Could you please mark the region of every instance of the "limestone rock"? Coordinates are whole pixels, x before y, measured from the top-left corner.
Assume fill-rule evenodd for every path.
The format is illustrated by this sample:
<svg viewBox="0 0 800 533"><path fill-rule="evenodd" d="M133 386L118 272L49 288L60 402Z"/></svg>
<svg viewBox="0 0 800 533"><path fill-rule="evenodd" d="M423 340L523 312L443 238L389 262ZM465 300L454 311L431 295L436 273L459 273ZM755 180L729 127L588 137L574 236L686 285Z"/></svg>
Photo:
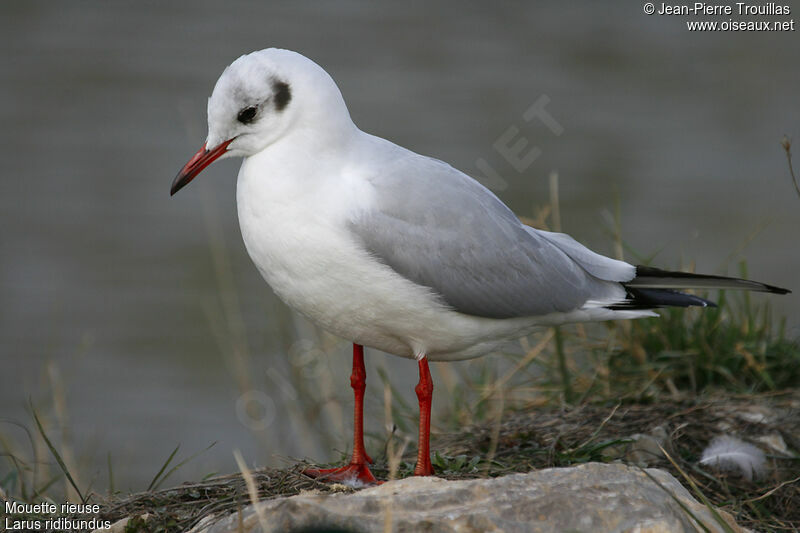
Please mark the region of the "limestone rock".
<svg viewBox="0 0 800 533"><path fill-rule="evenodd" d="M664 488L659 486L640 470L620 464L590 463L576 467L548 469L498 478L451 481L433 477L423 478L414 477L387 483L351 494L305 494L260 502L258 514L252 505L235 514L216 521L207 520L194 529L193 533L259 532L259 514L267 532L313 531L394 532L564 532L620 532L657 533L694 532L702 529L675 500L679 500L710 532L724 531L706 507L699 503L669 473L656 469L647 470ZM719 511L734 531L742 531L726 513Z"/></svg>

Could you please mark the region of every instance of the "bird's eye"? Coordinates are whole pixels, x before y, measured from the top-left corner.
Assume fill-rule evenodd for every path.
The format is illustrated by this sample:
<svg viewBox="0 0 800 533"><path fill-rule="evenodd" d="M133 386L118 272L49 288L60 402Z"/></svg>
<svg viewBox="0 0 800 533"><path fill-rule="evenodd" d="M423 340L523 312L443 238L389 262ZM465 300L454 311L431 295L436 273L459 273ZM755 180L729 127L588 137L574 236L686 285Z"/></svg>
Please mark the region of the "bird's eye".
<svg viewBox="0 0 800 533"><path fill-rule="evenodd" d="M253 106L245 108L240 111L237 116L238 121L244 124L248 124L252 122L257 112L257 107Z"/></svg>

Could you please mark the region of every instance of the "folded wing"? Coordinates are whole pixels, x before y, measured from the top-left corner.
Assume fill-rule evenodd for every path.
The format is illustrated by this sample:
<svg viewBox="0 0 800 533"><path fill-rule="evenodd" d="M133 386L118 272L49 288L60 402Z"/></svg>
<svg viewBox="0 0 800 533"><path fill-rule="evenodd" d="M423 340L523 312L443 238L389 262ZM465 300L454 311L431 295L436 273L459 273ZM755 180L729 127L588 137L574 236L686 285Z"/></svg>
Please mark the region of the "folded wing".
<svg viewBox="0 0 800 533"><path fill-rule="evenodd" d="M526 226L490 191L471 178L440 161L403 151L371 177L375 201L371 209L354 214L349 227L370 253L405 278L429 288L447 304L459 312L482 317L503 318L543 315L554 312L568 312L582 307L590 301L594 305L625 300L625 290L619 282L631 281L635 274L634 266L593 253L567 235L539 231Z"/></svg>

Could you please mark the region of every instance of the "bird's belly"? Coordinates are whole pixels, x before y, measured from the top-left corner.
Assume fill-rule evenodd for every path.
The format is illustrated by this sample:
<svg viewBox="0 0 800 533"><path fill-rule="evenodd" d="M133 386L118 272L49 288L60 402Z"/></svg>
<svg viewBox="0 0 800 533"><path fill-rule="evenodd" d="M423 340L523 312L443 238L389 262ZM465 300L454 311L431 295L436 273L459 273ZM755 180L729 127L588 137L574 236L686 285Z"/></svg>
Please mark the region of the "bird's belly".
<svg viewBox="0 0 800 533"><path fill-rule="evenodd" d="M400 355L414 356L409 341L397 330L414 317L407 316L410 301L420 296L403 291L401 297L377 266L372 264L370 258L362 257L356 248L345 244L341 235L333 235L319 228L305 235L293 231L291 236L281 236L274 227L270 235L254 235L243 228L247 248L259 271L275 292L286 304L327 330L346 339ZM416 302L423 306L431 303Z"/></svg>

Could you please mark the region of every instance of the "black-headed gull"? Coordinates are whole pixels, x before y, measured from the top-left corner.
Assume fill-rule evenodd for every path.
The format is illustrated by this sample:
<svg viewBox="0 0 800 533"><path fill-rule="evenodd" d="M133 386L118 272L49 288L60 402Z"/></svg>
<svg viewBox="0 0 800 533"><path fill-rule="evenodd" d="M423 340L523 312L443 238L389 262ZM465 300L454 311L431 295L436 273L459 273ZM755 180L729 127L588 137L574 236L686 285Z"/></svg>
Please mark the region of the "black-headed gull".
<svg viewBox="0 0 800 533"><path fill-rule="evenodd" d="M538 326L652 316L654 308L714 305L704 299L675 291L681 288L730 288L785 294L787 290L747 280L672 272L636 266L596 254L566 235L526 227L490 190L448 164L415 153L356 128L336 83L320 66L295 51L268 49L241 56L223 71L208 102L208 135L205 144L179 172L170 189L173 195L216 159L243 156L237 184L238 215L245 246L260 273L284 302L325 329L354 343L351 384L355 392L355 437L351 464L337 469L307 470L308 475L375 483L363 443L364 345L418 361L420 379L416 389L420 410L417 475L432 475L429 442L432 383L427 360L450 361L481 356L505 341L525 335Z"/></svg>

